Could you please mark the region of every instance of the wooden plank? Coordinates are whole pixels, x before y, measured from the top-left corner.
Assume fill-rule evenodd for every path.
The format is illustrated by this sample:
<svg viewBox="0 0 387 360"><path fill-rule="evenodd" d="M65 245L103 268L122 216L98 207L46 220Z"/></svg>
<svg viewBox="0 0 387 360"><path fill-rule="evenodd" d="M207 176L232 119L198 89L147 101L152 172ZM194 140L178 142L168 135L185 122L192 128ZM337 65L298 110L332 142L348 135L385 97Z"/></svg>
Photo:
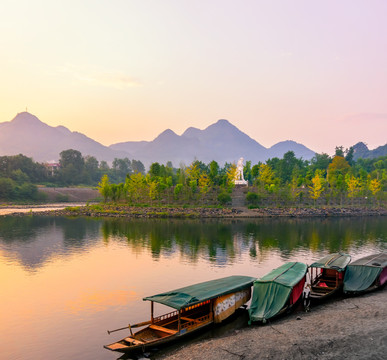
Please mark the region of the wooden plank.
<svg viewBox="0 0 387 360"><path fill-rule="evenodd" d="M178 332L175 330L168 329L154 324L153 324L148 327L154 330L157 330L162 332L166 332L170 334L175 334Z"/></svg>
<svg viewBox="0 0 387 360"><path fill-rule="evenodd" d="M140 340L135 339L130 337L128 337L124 339L126 342L136 345L143 344L145 344L145 342Z"/></svg>
<svg viewBox="0 0 387 360"><path fill-rule="evenodd" d="M196 319L193 319L185 317L181 317L182 320L187 320L185 321L199 323L200 321Z"/></svg>
<svg viewBox="0 0 387 360"><path fill-rule="evenodd" d="M128 348L128 346L120 343L118 342L116 343L115 343L105 346L105 348L107 348L111 350L116 350L121 349Z"/></svg>

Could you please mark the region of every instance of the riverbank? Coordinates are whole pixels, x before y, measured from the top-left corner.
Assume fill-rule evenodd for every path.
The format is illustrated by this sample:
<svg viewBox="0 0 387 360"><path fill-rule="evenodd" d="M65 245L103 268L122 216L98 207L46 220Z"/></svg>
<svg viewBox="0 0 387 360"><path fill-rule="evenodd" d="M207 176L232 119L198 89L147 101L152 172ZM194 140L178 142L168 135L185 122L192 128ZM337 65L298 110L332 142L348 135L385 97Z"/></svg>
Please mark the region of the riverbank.
<svg viewBox="0 0 387 360"><path fill-rule="evenodd" d="M61 203L39 204L31 204L27 205L15 204L0 204L0 215L18 215L22 214L41 213L46 213L52 211L61 211L68 207L79 206L84 206L87 204L83 202L84 203Z"/></svg>
<svg viewBox="0 0 387 360"><path fill-rule="evenodd" d="M236 330L226 336L181 346L167 354L162 355L157 359L184 360L209 359L213 360L258 359L338 359L385 359L387 352L387 287L381 290L361 296L335 300L313 307L310 313L299 312L291 314L263 326L255 325L240 330Z"/></svg>
<svg viewBox="0 0 387 360"><path fill-rule="evenodd" d="M97 217L147 218L253 218L276 217L335 217L368 216L387 216L387 209L383 208L346 208L342 207L308 208L271 208L249 209L246 207L239 207L235 208L227 207L222 208L190 207L141 207L122 205L111 205L101 204L77 206L80 204L63 204L63 208L54 208L49 204L45 210L44 206L40 208L33 208L34 214L45 216L74 216ZM27 211L19 211L16 207L14 212L9 212L9 214L16 215L21 215L31 213Z"/></svg>

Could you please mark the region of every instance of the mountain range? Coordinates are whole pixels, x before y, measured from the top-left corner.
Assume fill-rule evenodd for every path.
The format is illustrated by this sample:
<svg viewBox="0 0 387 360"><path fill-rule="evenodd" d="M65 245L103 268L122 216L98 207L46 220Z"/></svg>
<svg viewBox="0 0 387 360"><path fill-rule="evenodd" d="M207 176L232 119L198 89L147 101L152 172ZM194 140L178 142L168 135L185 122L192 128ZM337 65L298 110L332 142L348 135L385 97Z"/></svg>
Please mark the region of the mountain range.
<svg viewBox="0 0 387 360"><path fill-rule="evenodd" d="M79 132L73 132L63 126L52 127L42 122L35 116L27 112L20 112L13 120L0 123L0 155L11 155L22 154L32 158L37 162L57 161L62 150L72 149L80 151L84 156L89 155L96 157L99 161L104 160L111 163L115 158L125 158L141 160L147 168L153 161L164 164L170 160L176 168L182 163L189 164L196 159L207 163L214 160L221 164L228 162L236 162L241 156L246 160L251 160L253 164L275 157L281 157L288 151L294 151L296 157L308 160L314 156L315 152L300 144L290 140L277 143L270 148L263 146L226 120L220 120L202 130L192 127L188 128L181 136L169 129L165 130L152 141L129 141L105 146Z"/></svg>

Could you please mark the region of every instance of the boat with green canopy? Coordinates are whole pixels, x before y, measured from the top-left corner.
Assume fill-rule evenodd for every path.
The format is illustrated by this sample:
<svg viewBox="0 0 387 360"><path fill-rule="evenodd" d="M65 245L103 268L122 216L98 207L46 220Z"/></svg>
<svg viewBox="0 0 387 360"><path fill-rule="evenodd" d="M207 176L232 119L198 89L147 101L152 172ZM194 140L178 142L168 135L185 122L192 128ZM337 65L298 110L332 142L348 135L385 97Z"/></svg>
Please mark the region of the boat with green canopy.
<svg viewBox="0 0 387 360"><path fill-rule="evenodd" d="M253 322L265 322L273 317L281 314L290 309L298 300L301 296L303 291L307 269L307 265L300 262L287 262L261 278L254 281L253 288L253 294L249 312L250 319L249 324Z"/></svg>
<svg viewBox="0 0 387 360"><path fill-rule="evenodd" d="M364 257L355 261L348 266L344 278L344 293L351 294L357 294L374 290L384 285L387 281L387 253L381 253L379 254L375 254Z"/></svg>
<svg viewBox="0 0 387 360"><path fill-rule="evenodd" d="M323 299L332 295L342 289L345 271L351 260L351 255L340 253L333 253L335 254L330 254L313 263L309 266L311 283L310 298L313 299Z"/></svg>
<svg viewBox="0 0 387 360"><path fill-rule="evenodd" d="M110 350L125 353L141 351L167 343L197 331L211 324L221 322L230 316L251 298L251 287L255 278L246 276L230 276L223 278L209 281L146 297L142 300L150 301L151 307L150 320L111 331L109 333L120 330L129 329L130 335L118 341L103 347ZM154 316L154 303L160 303L176 310L159 316ZM142 327L142 329L134 333L132 328Z"/></svg>

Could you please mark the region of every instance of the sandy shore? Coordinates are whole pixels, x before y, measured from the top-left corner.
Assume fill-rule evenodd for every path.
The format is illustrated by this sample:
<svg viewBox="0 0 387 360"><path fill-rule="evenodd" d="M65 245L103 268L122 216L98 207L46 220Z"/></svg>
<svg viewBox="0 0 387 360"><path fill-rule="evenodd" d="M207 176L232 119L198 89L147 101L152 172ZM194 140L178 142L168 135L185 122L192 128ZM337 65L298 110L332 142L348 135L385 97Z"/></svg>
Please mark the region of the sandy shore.
<svg viewBox="0 0 387 360"><path fill-rule="evenodd" d="M39 213L49 211L55 211L62 210L70 206L84 206L86 203L51 203L53 204L31 205L4 205L0 206L0 215L22 214L34 212L32 213Z"/></svg>
<svg viewBox="0 0 387 360"><path fill-rule="evenodd" d="M240 330L236 330L226 336L202 341L188 345L183 344L178 348L157 358L159 359L182 360L197 360L201 359L222 360L249 359L364 359L381 360L387 358L387 287L382 290L360 296L334 300L313 307L310 313L298 312L290 314L263 326L255 325Z"/></svg>

